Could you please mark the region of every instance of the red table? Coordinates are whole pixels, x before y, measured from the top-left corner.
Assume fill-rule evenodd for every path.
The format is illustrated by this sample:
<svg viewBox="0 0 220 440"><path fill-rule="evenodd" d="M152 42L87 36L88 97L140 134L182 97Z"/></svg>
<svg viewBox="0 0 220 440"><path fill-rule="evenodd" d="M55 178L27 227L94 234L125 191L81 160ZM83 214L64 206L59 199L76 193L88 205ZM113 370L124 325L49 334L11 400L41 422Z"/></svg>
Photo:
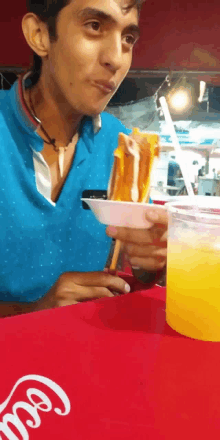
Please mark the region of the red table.
<svg viewBox="0 0 220 440"><path fill-rule="evenodd" d="M165 322L165 288L157 287L143 291L143 286L127 275L136 291L126 295L10 318L0 319L1 362L0 391L0 438L14 440L20 439L59 440L169 440L220 439L220 343L202 342L181 336L172 330ZM6 422L12 420L12 424Z"/></svg>

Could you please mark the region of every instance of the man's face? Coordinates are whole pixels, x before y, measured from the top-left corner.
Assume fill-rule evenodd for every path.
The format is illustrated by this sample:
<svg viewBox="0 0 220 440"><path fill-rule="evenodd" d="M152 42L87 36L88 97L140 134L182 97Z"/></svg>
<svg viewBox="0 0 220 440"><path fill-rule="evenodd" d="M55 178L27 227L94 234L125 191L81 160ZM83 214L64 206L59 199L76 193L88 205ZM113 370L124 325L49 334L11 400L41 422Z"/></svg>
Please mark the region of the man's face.
<svg viewBox="0 0 220 440"><path fill-rule="evenodd" d="M130 67L132 59L132 51L134 44L138 37L138 13L136 7L126 10L131 0L73 0L70 4L60 11L57 22L57 30L58 40L50 45L49 57L45 65L45 59L43 59L43 69L42 73L47 75L47 83L49 87L58 92L76 113L86 115L94 116L100 113L104 109L126 75Z"/></svg>

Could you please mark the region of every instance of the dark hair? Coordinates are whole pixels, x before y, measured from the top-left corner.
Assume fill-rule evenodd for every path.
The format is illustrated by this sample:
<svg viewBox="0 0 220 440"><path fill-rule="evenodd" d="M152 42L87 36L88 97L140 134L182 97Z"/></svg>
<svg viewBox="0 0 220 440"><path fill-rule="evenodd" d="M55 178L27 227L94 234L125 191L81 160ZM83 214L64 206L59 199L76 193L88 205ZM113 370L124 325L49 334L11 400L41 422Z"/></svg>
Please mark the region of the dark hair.
<svg viewBox="0 0 220 440"><path fill-rule="evenodd" d="M50 41L53 42L57 41L57 32L56 26L57 18L61 10L69 4L72 0L26 0L27 11L35 14L39 17L41 21L47 24ZM42 60L40 56L33 52L33 59L28 69L29 70L31 69L33 73L32 78L36 83L39 78L42 64ZM143 4L146 0L132 0L130 8L137 7L139 14Z"/></svg>

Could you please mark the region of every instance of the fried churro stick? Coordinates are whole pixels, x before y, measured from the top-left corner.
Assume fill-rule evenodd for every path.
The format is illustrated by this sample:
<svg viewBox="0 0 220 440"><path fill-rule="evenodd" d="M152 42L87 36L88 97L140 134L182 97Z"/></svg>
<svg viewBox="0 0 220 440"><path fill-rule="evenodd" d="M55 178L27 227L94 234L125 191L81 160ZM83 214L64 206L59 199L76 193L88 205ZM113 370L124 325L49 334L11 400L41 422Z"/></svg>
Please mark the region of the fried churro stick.
<svg viewBox="0 0 220 440"><path fill-rule="evenodd" d="M138 128L134 128L131 136L127 136L120 132L118 146L114 153L115 158L109 183L108 190L108 199L113 200L145 203L149 201L150 179L153 165L155 157L159 157L159 136L155 134L141 133ZM115 248L112 259L110 269L115 270L116 268L121 245L120 241L116 240Z"/></svg>
<svg viewBox="0 0 220 440"><path fill-rule="evenodd" d="M114 153L115 158L108 189L108 199L112 200L123 201L146 203L146 202L150 188L150 177L155 157L159 157L159 139L158 135L141 133L138 129L133 129L132 135L128 136L122 133L119 134L119 140L118 147Z"/></svg>

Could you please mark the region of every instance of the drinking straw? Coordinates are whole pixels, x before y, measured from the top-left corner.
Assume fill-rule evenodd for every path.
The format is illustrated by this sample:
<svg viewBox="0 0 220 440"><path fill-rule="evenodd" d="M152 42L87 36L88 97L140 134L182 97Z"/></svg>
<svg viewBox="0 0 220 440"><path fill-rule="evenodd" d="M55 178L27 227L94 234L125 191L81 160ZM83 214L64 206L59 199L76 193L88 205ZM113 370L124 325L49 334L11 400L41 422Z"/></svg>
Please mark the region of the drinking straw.
<svg viewBox="0 0 220 440"><path fill-rule="evenodd" d="M115 243L115 246L113 255L110 267L110 270L114 271L115 270L116 270L118 259L120 251L121 245L121 241L117 239Z"/></svg>
<svg viewBox="0 0 220 440"><path fill-rule="evenodd" d="M165 120L169 128L173 144L178 160L179 166L180 166L184 181L188 194L192 201L195 206L195 197L194 193L185 163L182 150L176 133L172 119L169 110L165 97L160 97L159 100L164 114Z"/></svg>

